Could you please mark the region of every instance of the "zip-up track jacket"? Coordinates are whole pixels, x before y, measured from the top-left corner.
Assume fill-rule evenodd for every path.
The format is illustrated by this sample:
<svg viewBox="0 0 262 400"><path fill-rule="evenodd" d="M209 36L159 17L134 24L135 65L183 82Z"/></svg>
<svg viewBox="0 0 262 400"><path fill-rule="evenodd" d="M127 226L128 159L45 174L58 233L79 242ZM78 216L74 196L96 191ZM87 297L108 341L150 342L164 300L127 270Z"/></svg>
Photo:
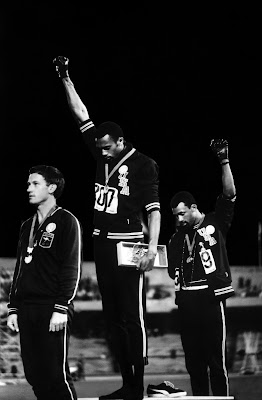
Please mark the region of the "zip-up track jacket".
<svg viewBox="0 0 262 400"><path fill-rule="evenodd" d="M58 207L43 223L37 230L34 240L34 246L32 254L32 259L29 264L24 261L27 252L30 230L32 224L33 216L23 223L21 227L17 251L17 259L10 294L10 301L8 305L9 314L17 313L22 302L41 304L53 304L55 312L66 313L69 305L75 296L80 277L82 256L82 234L80 224L76 217L67 210Z"/></svg>
<svg viewBox="0 0 262 400"><path fill-rule="evenodd" d="M110 178L106 187L105 161L101 154L101 150L97 149L95 145L95 134L96 128L91 120L87 120L80 125L80 130L83 134L83 138L97 162L95 189L94 222L94 237L104 237L108 239L119 239L119 240L143 238L140 214L144 207L148 214L154 210L160 210L160 206L158 189L159 185L158 174L159 169L157 163L152 159L133 148L132 144L126 142L126 147L119 155L116 159L111 160L108 164L108 175L120 161L120 164Z"/></svg>
<svg viewBox="0 0 262 400"><path fill-rule="evenodd" d="M231 224L233 218L235 199L227 199L221 194L217 199L215 211L206 215L202 223L196 231L195 246L195 272L200 277L205 276L209 288L213 296L218 300L222 300L234 295L234 290L231 284L232 280L226 248L226 236ZM175 280L175 273L177 268L179 271L179 277L180 283L182 283L183 278L181 274L181 266L186 264L185 255L183 249L185 245L185 231L182 229L176 232L170 239L168 249L168 273L171 278ZM202 265L200 253L203 246L207 252L205 253L206 259L206 270ZM180 288L176 293L176 303L179 303L179 294L181 290L181 285ZM211 272L208 271L209 265L212 266Z"/></svg>

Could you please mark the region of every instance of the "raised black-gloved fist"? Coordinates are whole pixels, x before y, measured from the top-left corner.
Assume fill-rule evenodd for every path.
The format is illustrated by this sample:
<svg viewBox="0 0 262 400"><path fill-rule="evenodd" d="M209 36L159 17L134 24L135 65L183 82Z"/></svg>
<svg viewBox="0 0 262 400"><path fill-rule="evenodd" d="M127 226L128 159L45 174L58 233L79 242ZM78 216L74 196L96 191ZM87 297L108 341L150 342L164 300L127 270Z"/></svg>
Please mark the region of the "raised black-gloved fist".
<svg viewBox="0 0 262 400"><path fill-rule="evenodd" d="M56 71L57 71L60 78L64 78L69 77L68 70L69 59L67 57L61 56L57 56L53 61L56 67Z"/></svg>
<svg viewBox="0 0 262 400"><path fill-rule="evenodd" d="M229 162L228 153L228 141L224 139L212 139L210 145L212 150L218 158L220 164L224 164L228 162Z"/></svg>

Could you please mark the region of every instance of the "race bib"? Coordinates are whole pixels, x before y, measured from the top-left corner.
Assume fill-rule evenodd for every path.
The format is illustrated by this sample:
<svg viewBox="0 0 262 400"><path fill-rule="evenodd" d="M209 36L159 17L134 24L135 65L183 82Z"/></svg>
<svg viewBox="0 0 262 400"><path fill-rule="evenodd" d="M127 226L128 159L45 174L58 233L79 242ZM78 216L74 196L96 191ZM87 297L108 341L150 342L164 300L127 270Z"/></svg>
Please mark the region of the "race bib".
<svg viewBox="0 0 262 400"><path fill-rule="evenodd" d="M201 249L199 253L202 264L204 268L206 274L209 274L215 271L216 269L215 261L211 250L209 249L205 249L205 248L202 242L200 242Z"/></svg>
<svg viewBox="0 0 262 400"><path fill-rule="evenodd" d="M94 208L99 211L103 211L110 214L117 214L118 206L118 190L115 188L98 184L97 182L95 185L95 203Z"/></svg>
<svg viewBox="0 0 262 400"><path fill-rule="evenodd" d="M176 268L175 271L175 276L174 281L175 287L175 291L179 291L180 289L180 281L179 268Z"/></svg>

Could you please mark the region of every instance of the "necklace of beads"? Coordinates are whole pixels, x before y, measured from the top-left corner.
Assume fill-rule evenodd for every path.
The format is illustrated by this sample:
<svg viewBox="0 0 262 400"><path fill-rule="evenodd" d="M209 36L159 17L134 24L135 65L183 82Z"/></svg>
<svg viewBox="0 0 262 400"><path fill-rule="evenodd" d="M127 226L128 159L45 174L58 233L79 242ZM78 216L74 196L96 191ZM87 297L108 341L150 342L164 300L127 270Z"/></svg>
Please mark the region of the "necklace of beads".
<svg viewBox="0 0 262 400"><path fill-rule="evenodd" d="M189 257L187 257L186 262L187 264L191 264L191 274L190 281L193 281L194 268L195 254L196 249L195 242L196 233L195 231L193 239L191 244L190 244L188 235L184 238L182 254L181 265L181 274L183 285L183 286L187 286L186 285L184 274L184 262L185 244L187 240L187 244L189 253Z"/></svg>

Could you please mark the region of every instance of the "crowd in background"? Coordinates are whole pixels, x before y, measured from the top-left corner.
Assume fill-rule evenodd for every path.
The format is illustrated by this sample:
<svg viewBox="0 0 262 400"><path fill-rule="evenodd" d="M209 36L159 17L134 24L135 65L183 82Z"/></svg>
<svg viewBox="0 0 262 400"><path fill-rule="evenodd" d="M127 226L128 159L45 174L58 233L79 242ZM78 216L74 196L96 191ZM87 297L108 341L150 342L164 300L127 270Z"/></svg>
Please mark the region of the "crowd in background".
<svg viewBox="0 0 262 400"><path fill-rule="evenodd" d="M90 301L101 300L101 296L98 287L96 279L92 277L87 276L80 280L75 300L78 301ZM237 288L235 291L235 295L242 297L262 297L262 289L261 284L257 283L253 284L250 278L246 278L245 276L238 277ZM1 266L0 269L0 302L7 302L9 294L13 273L13 271ZM169 287L167 288L163 285L154 285L150 286L147 278L147 299L164 299L173 295L172 291Z"/></svg>

